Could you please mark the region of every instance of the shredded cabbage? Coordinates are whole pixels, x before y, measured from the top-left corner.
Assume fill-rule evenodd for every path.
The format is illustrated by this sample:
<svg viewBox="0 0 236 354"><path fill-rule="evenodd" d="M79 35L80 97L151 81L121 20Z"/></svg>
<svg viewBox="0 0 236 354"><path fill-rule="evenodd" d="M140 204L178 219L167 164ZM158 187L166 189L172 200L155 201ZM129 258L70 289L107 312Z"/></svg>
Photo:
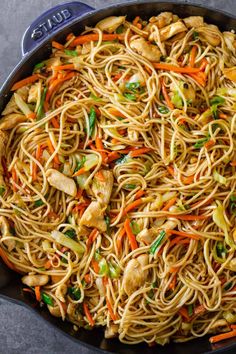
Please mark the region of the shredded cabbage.
<svg viewBox="0 0 236 354"><path fill-rule="evenodd" d="M227 180L226 177L225 177L221 175L215 170L213 173L213 177L215 181L220 183L221 184L225 185L227 184Z"/></svg>

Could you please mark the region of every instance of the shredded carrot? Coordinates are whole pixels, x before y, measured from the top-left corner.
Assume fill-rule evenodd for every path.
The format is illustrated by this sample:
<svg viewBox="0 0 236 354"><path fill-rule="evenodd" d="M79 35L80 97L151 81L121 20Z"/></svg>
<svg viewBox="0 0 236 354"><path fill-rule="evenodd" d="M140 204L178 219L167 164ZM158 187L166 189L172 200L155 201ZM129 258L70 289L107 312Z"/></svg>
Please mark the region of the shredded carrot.
<svg viewBox="0 0 236 354"><path fill-rule="evenodd" d="M183 318L189 322L190 320L190 316L189 318L188 312L186 308L187 307L182 307L178 312L181 316Z"/></svg>
<svg viewBox="0 0 236 354"><path fill-rule="evenodd" d="M42 156L43 150L43 146L39 144L37 145L36 154L36 159L40 162Z"/></svg>
<svg viewBox="0 0 236 354"><path fill-rule="evenodd" d="M181 220L204 220L210 217L208 216L210 215L188 215L190 214L185 215L181 214L182 215L174 214L170 214L167 216L171 217Z"/></svg>
<svg viewBox="0 0 236 354"><path fill-rule="evenodd" d="M108 278L109 277L106 276L102 277L102 281L105 288L108 284Z"/></svg>
<svg viewBox="0 0 236 354"><path fill-rule="evenodd" d="M102 141L99 137L96 137L95 142L96 147L102 158L102 161L105 162L106 158L106 153L104 153L104 147Z"/></svg>
<svg viewBox="0 0 236 354"><path fill-rule="evenodd" d="M7 267L14 271L16 271L15 266L9 261L7 256L5 252L1 247L0 249L0 256L5 264L7 265Z"/></svg>
<svg viewBox="0 0 236 354"><path fill-rule="evenodd" d="M180 267L171 267L169 271L171 273L175 273L179 271Z"/></svg>
<svg viewBox="0 0 236 354"><path fill-rule="evenodd" d="M231 326L230 324L231 329L235 329L236 331L236 324L232 324Z"/></svg>
<svg viewBox="0 0 236 354"><path fill-rule="evenodd" d="M209 338L210 343L216 343L223 340L231 338L236 337L236 330L232 330L232 331L216 335Z"/></svg>
<svg viewBox="0 0 236 354"><path fill-rule="evenodd" d="M174 109L174 107L173 103L172 103L167 91L166 87L164 83L164 81L161 77L161 81L160 79L162 93L166 102L167 106L172 110Z"/></svg>
<svg viewBox="0 0 236 354"><path fill-rule="evenodd" d="M106 182L106 180L104 176L102 171L100 170L95 174L97 175L95 175L97 179L101 182Z"/></svg>
<svg viewBox="0 0 236 354"><path fill-rule="evenodd" d="M143 147L145 148L141 148L136 150L131 151L130 154L131 157L136 157L142 155L151 151L153 150L151 148Z"/></svg>
<svg viewBox="0 0 236 354"><path fill-rule="evenodd" d="M117 319L116 316L113 311L111 304L107 296L106 297L106 302L108 310L110 314L111 319L114 321L118 320Z"/></svg>
<svg viewBox="0 0 236 354"><path fill-rule="evenodd" d="M175 197L171 198L165 205L161 210L164 211L168 211L170 207L174 205L176 201L177 197L176 195Z"/></svg>
<svg viewBox="0 0 236 354"><path fill-rule="evenodd" d="M129 240L129 242L131 246L132 251L138 248L138 246L135 236L132 231L130 224L130 220L128 219L126 219L124 225L125 230Z"/></svg>
<svg viewBox="0 0 236 354"><path fill-rule="evenodd" d="M205 312L206 312L206 307L205 309L204 305L201 305L197 306L194 310L194 314L196 315L201 314Z"/></svg>
<svg viewBox="0 0 236 354"><path fill-rule="evenodd" d="M201 72L202 70L203 72L208 64L208 60L204 57L201 62L200 68Z"/></svg>
<svg viewBox="0 0 236 354"><path fill-rule="evenodd" d="M105 161L109 163L116 160L120 158L120 154L116 151L112 151L112 152L108 154L107 161Z"/></svg>
<svg viewBox="0 0 236 354"><path fill-rule="evenodd" d="M112 138L111 141L112 144L115 145L119 143L119 140L115 138Z"/></svg>
<svg viewBox="0 0 236 354"><path fill-rule="evenodd" d="M167 166L166 168L170 175L174 177L175 177L175 174L173 166Z"/></svg>
<svg viewBox="0 0 236 354"><path fill-rule="evenodd" d="M186 232L175 230L170 230L172 229L168 230L167 229L167 233L171 234L172 235L176 235L189 238L196 240L199 240L200 238L200 236L194 234L190 234Z"/></svg>
<svg viewBox="0 0 236 354"><path fill-rule="evenodd" d="M113 81L115 81L115 82L119 80L122 76L122 75L123 74L119 73L117 74L112 77Z"/></svg>
<svg viewBox="0 0 236 354"><path fill-rule="evenodd" d="M176 285L177 277L176 273L175 273L169 285L169 289L171 289L173 291L175 289Z"/></svg>
<svg viewBox="0 0 236 354"><path fill-rule="evenodd" d="M66 65L54 66L54 70L58 70L56 71L63 70L74 70L75 68L74 64L64 64Z"/></svg>
<svg viewBox="0 0 236 354"><path fill-rule="evenodd" d="M175 237L172 241L171 239L169 246L170 248L177 244L178 245L183 244L185 245L190 243L190 240L188 239L184 239L181 237Z"/></svg>
<svg viewBox="0 0 236 354"><path fill-rule="evenodd" d="M125 135L127 130L125 129L119 129L118 132L120 135Z"/></svg>
<svg viewBox="0 0 236 354"><path fill-rule="evenodd" d="M236 160L235 160L231 162L230 165L234 167L236 167Z"/></svg>
<svg viewBox="0 0 236 354"><path fill-rule="evenodd" d="M27 117L29 119L35 119L37 115L36 114L35 112L32 112L28 114Z"/></svg>
<svg viewBox="0 0 236 354"><path fill-rule="evenodd" d="M190 67L194 67L195 65L196 56L197 52L197 47L198 46L194 45L191 50L190 54L189 63Z"/></svg>
<svg viewBox="0 0 236 354"><path fill-rule="evenodd" d="M98 262L94 259L92 259L91 263L94 271L96 272L94 273L99 273L99 266Z"/></svg>
<svg viewBox="0 0 236 354"><path fill-rule="evenodd" d="M85 280L87 284L91 282L91 277L89 273L88 273L84 276L84 280Z"/></svg>
<svg viewBox="0 0 236 354"><path fill-rule="evenodd" d="M181 176L181 179L184 184L189 184L193 183L194 179L194 176L196 175L193 175L189 176L185 177L187 176Z"/></svg>
<svg viewBox="0 0 236 354"><path fill-rule="evenodd" d="M86 171L85 167L83 167L80 169L71 176L74 177L84 174Z"/></svg>
<svg viewBox="0 0 236 354"><path fill-rule="evenodd" d="M11 91L14 91L18 89L34 82L38 80L39 78L38 74L34 74L34 75L28 77L24 79L17 82L12 86Z"/></svg>
<svg viewBox="0 0 236 354"><path fill-rule="evenodd" d="M55 41L52 41L52 47L53 47L60 50L64 50L64 46L61 44Z"/></svg>
<svg viewBox="0 0 236 354"><path fill-rule="evenodd" d="M48 260L44 265L45 270L46 269L50 269L52 265L51 260Z"/></svg>
<svg viewBox="0 0 236 354"><path fill-rule="evenodd" d="M126 232L124 228L120 231L120 232L117 238L117 249L119 254L122 248L122 241L124 236Z"/></svg>
<svg viewBox="0 0 236 354"><path fill-rule="evenodd" d="M223 113L219 113L219 118L222 119L228 119L228 116L227 115Z"/></svg>
<svg viewBox="0 0 236 354"><path fill-rule="evenodd" d="M196 73L200 72L201 69L199 68L185 67L181 67L175 66L171 64L165 63L153 63L154 68L161 70L171 71L184 74Z"/></svg>
<svg viewBox="0 0 236 354"><path fill-rule="evenodd" d="M210 140L204 144L205 148L208 149L214 146L215 145L215 141L212 139Z"/></svg>
<svg viewBox="0 0 236 354"><path fill-rule="evenodd" d="M203 74L200 72L198 73L190 73L189 76L191 77L202 86L205 87L206 83L206 79L205 79L199 74Z"/></svg>
<svg viewBox="0 0 236 354"><path fill-rule="evenodd" d="M53 145L49 137L47 140L47 143L50 153L53 154L55 150ZM60 161L57 153L54 157L54 160L56 164L60 165Z"/></svg>
<svg viewBox="0 0 236 354"><path fill-rule="evenodd" d="M82 44L93 41L98 41L100 37L98 34L88 34L86 35L82 35L77 37L71 42L70 46L76 46ZM122 40L123 38L124 40L124 35L114 34L103 34L102 36L102 40L105 41L112 41L118 39Z"/></svg>
<svg viewBox="0 0 236 354"><path fill-rule="evenodd" d="M89 323L92 327L96 324L95 323L94 319L93 319L88 307L86 303L84 301L83 306L84 312L88 320Z"/></svg>
<svg viewBox="0 0 236 354"><path fill-rule="evenodd" d="M88 237L87 244L87 245L88 250L97 237L99 233L97 229L95 228L94 228Z"/></svg>
<svg viewBox="0 0 236 354"><path fill-rule="evenodd" d="M15 168L12 168L12 178L15 184L19 183L18 182L18 179L17 174ZM13 185L13 191L16 192L17 192L17 188L16 185Z"/></svg>
<svg viewBox="0 0 236 354"><path fill-rule="evenodd" d="M75 74L74 72L70 72L64 77L60 79L57 79L53 80L48 89L45 100L46 103L49 102L50 98L54 92L58 87L61 83L70 79L75 76Z"/></svg>
<svg viewBox="0 0 236 354"><path fill-rule="evenodd" d="M128 214L127 213L141 205L143 202L141 198L139 199L138 199L133 202L127 206L124 210L124 214Z"/></svg>
<svg viewBox="0 0 236 354"><path fill-rule="evenodd" d="M133 25L136 26L137 26L138 23L140 19L139 15L138 17L137 15L133 21Z"/></svg>
<svg viewBox="0 0 236 354"><path fill-rule="evenodd" d="M139 190L135 195L135 200L140 199L145 193L145 191L143 190Z"/></svg>
<svg viewBox="0 0 236 354"><path fill-rule="evenodd" d="M117 117L126 118L126 116L122 113L116 109L114 108L109 108L108 111L109 113Z"/></svg>
<svg viewBox="0 0 236 354"><path fill-rule="evenodd" d="M52 117L54 118L51 118L51 122L53 126L55 129L59 129L60 127L60 125L56 117Z"/></svg>
<svg viewBox="0 0 236 354"><path fill-rule="evenodd" d="M41 299L40 286L35 286L35 293L36 299L39 303Z"/></svg>

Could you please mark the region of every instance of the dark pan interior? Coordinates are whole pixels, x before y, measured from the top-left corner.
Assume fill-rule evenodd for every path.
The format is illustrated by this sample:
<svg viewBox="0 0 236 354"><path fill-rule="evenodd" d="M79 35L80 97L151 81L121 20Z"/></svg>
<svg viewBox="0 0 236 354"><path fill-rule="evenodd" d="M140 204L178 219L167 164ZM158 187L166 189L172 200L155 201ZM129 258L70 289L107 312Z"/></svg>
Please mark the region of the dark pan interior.
<svg viewBox="0 0 236 354"><path fill-rule="evenodd" d="M181 17L185 17L193 15L199 15L204 17L206 22L218 25L221 30L227 30L236 29L236 18L231 17L231 15L211 9L185 3L161 2L140 2L117 5L96 11L89 15L85 16L81 19L75 20L64 28L58 33L47 38L36 48L30 53L26 55L23 59L13 71L2 87L0 93L0 112L7 102L10 96L10 89L13 83L30 74L35 64L46 58L50 55L50 43L53 38L59 41L63 41L67 34L71 32L78 34L87 25L92 26L101 19L107 16L114 15L125 15L131 19L138 15L142 14L142 18L148 18L163 11L170 11L177 14ZM40 314L45 319L59 329L82 345L89 346L93 349L124 354L152 354L156 353L165 354L182 354L223 353L231 354L236 353L236 343L233 339L216 345L213 347L210 345L207 337L180 344L172 343L164 347L157 346L150 348L143 344L132 346L128 346L121 343L116 339L110 340L104 340L102 329L95 329L91 331L80 330L76 333L70 323L61 321L61 320L50 315L45 307L41 308L37 306L27 297L22 293L19 275L15 274L8 270L0 262L0 296L6 297L10 300L27 306Z"/></svg>

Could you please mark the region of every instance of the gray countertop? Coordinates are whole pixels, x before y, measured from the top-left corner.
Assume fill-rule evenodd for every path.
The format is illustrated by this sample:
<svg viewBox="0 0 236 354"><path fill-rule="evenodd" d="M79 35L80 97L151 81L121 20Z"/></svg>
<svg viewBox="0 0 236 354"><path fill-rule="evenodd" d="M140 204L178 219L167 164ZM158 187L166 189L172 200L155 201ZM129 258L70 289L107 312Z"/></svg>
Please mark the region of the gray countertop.
<svg viewBox="0 0 236 354"><path fill-rule="evenodd" d="M57 332L45 322L44 324L36 316L23 307L9 303L0 298L0 354L58 354L63 353L72 354L76 353L85 354L92 354L96 352L83 348L78 349L78 346L68 338ZM39 15L44 11L55 5L67 1L49 0L1 0L0 23L0 83L1 85L21 57L20 46L21 37L28 25ZM227 11L228 13L236 12L236 0L192 0L191 3L203 4ZM123 1L97 0L87 0L83 2L96 8L110 5L113 3L118 3Z"/></svg>

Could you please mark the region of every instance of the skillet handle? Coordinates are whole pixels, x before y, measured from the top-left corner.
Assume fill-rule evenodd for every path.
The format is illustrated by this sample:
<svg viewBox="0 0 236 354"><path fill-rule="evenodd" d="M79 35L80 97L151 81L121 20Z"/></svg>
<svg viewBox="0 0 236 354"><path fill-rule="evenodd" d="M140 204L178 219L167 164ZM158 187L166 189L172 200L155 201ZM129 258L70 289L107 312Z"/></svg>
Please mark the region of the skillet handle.
<svg viewBox="0 0 236 354"><path fill-rule="evenodd" d="M21 44L21 50L23 56L29 52L35 47L44 39L50 35L54 35L60 31L64 27L69 23L81 16L94 10L92 7L80 2L74 1L58 5L48 10L38 17L26 30L23 36Z"/></svg>

